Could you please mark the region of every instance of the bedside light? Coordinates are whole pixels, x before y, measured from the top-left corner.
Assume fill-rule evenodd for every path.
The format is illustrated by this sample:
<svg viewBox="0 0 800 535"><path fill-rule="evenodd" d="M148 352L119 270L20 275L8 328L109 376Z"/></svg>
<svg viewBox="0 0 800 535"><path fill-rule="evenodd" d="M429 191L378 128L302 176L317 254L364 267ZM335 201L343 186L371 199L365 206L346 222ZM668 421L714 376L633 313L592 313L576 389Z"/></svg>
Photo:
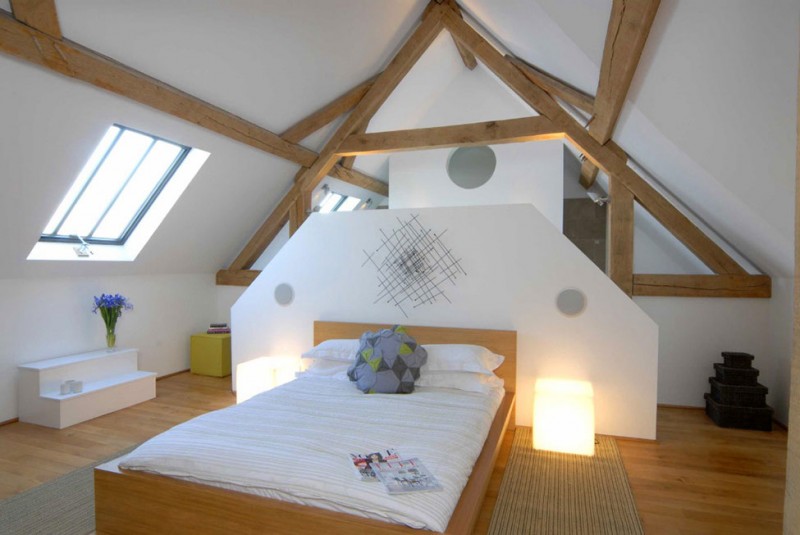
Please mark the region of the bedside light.
<svg viewBox="0 0 800 535"><path fill-rule="evenodd" d="M260 357L237 365L236 372L236 386L237 404L245 401L256 395L286 383L294 379L296 373L299 369L299 359L290 357Z"/></svg>
<svg viewBox="0 0 800 535"><path fill-rule="evenodd" d="M537 379L535 387L535 395L533 413L533 448L543 450L594 456L594 409L592 383L580 381L553 379Z"/></svg>

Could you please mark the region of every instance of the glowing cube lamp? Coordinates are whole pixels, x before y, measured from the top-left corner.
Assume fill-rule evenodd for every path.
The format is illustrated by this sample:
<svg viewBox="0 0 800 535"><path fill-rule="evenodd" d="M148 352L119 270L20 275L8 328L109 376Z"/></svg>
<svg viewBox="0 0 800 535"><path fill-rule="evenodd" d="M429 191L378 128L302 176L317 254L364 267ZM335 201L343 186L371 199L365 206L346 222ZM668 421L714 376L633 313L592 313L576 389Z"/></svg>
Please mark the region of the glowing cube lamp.
<svg viewBox="0 0 800 535"><path fill-rule="evenodd" d="M262 357L237 364L236 388L237 404L247 400L256 395L293 380L299 368L299 360L295 358L283 357Z"/></svg>
<svg viewBox="0 0 800 535"><path fill-rule="evenodd" d="M533 416L533 447L535 449L594 456L594 417L593 388L590 382L554 379L538 379L536 383Z"/></svg>

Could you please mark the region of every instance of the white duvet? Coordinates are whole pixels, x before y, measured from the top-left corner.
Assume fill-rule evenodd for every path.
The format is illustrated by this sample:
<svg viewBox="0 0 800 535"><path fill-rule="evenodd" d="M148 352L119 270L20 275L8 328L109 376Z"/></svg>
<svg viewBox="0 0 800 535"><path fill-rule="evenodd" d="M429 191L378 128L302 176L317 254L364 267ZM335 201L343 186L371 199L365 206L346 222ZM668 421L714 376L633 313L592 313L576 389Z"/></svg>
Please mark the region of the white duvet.
<svg viewBox="0 0 800 535"><path fill-rule="evenodd" d="M245 403L201 416L178 426L146 442L122 460L120 468L146 471L277 499L443 532L483 445L503 393L501 388L489 395L439 388L419 388L410 395L363 394L349 382L320 377L306 376L253 398ZM445 489L390 496L379 482L361 482L350 462L349 454L383 450L395 447L403 457L418 457Z"/></svg>

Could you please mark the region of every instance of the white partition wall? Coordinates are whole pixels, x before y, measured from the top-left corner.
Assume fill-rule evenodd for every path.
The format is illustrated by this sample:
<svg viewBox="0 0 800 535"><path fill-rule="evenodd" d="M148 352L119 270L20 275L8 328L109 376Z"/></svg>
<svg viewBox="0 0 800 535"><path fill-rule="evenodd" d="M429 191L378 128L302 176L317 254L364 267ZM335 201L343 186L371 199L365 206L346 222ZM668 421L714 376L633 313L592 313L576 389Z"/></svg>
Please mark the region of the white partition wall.
<svg viewBox="0 0 800 535"><path fill-rule="evenodd" d="M562 139L532 143L520 143L490 146L496 155L496 168L490 180L483 186L473 189L465 189L458 186L448 177L447 168L448 159L455 149L441 149L395 153L390 156L390 181L391 195L389 199L390 208L420 208L454 206L477 206L516 203L532 203L557 229L562 230L564 195L564 154L566 150Z"/></svg>
<svg viewBox="0 0 800 535"><path fill-rule="evenodd" d="M539 378L584 380L593 384L597 433L655 439L658 335L657 326L531 204L475 207L361 211L353 213L313 214L234 305L231 317L237 329L233 342L233 365L261 357L297 357L312 345L312 327L315 320L394 323L517 330L518 338L517 424L531 425L534 383ZM442 287L445 296L430 304L404 306L405 313L379 296L378 275L366 254L380 248L383 237L415 214L424 227L439 235L466 273ZM587 296L587 306L582 314L568 318L556 308L556 296L565 288L578 288ZM290 305L279 305L274 298L275 287L284 282L292 286L295 295Z"/></svg>

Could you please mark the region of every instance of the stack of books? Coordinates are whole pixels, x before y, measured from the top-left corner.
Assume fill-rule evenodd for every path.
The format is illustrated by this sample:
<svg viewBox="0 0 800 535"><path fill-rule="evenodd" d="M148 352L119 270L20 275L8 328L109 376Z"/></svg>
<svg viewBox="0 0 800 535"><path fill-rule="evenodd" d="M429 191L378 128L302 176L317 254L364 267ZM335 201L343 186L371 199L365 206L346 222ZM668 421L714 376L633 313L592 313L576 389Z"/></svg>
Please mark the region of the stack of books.
<svg viewBox="0 0 800 535"><path fill-rule="evenodd" d="M211 323L207 330L207 334L230 334L231 330L227 323Z"/></svg>

